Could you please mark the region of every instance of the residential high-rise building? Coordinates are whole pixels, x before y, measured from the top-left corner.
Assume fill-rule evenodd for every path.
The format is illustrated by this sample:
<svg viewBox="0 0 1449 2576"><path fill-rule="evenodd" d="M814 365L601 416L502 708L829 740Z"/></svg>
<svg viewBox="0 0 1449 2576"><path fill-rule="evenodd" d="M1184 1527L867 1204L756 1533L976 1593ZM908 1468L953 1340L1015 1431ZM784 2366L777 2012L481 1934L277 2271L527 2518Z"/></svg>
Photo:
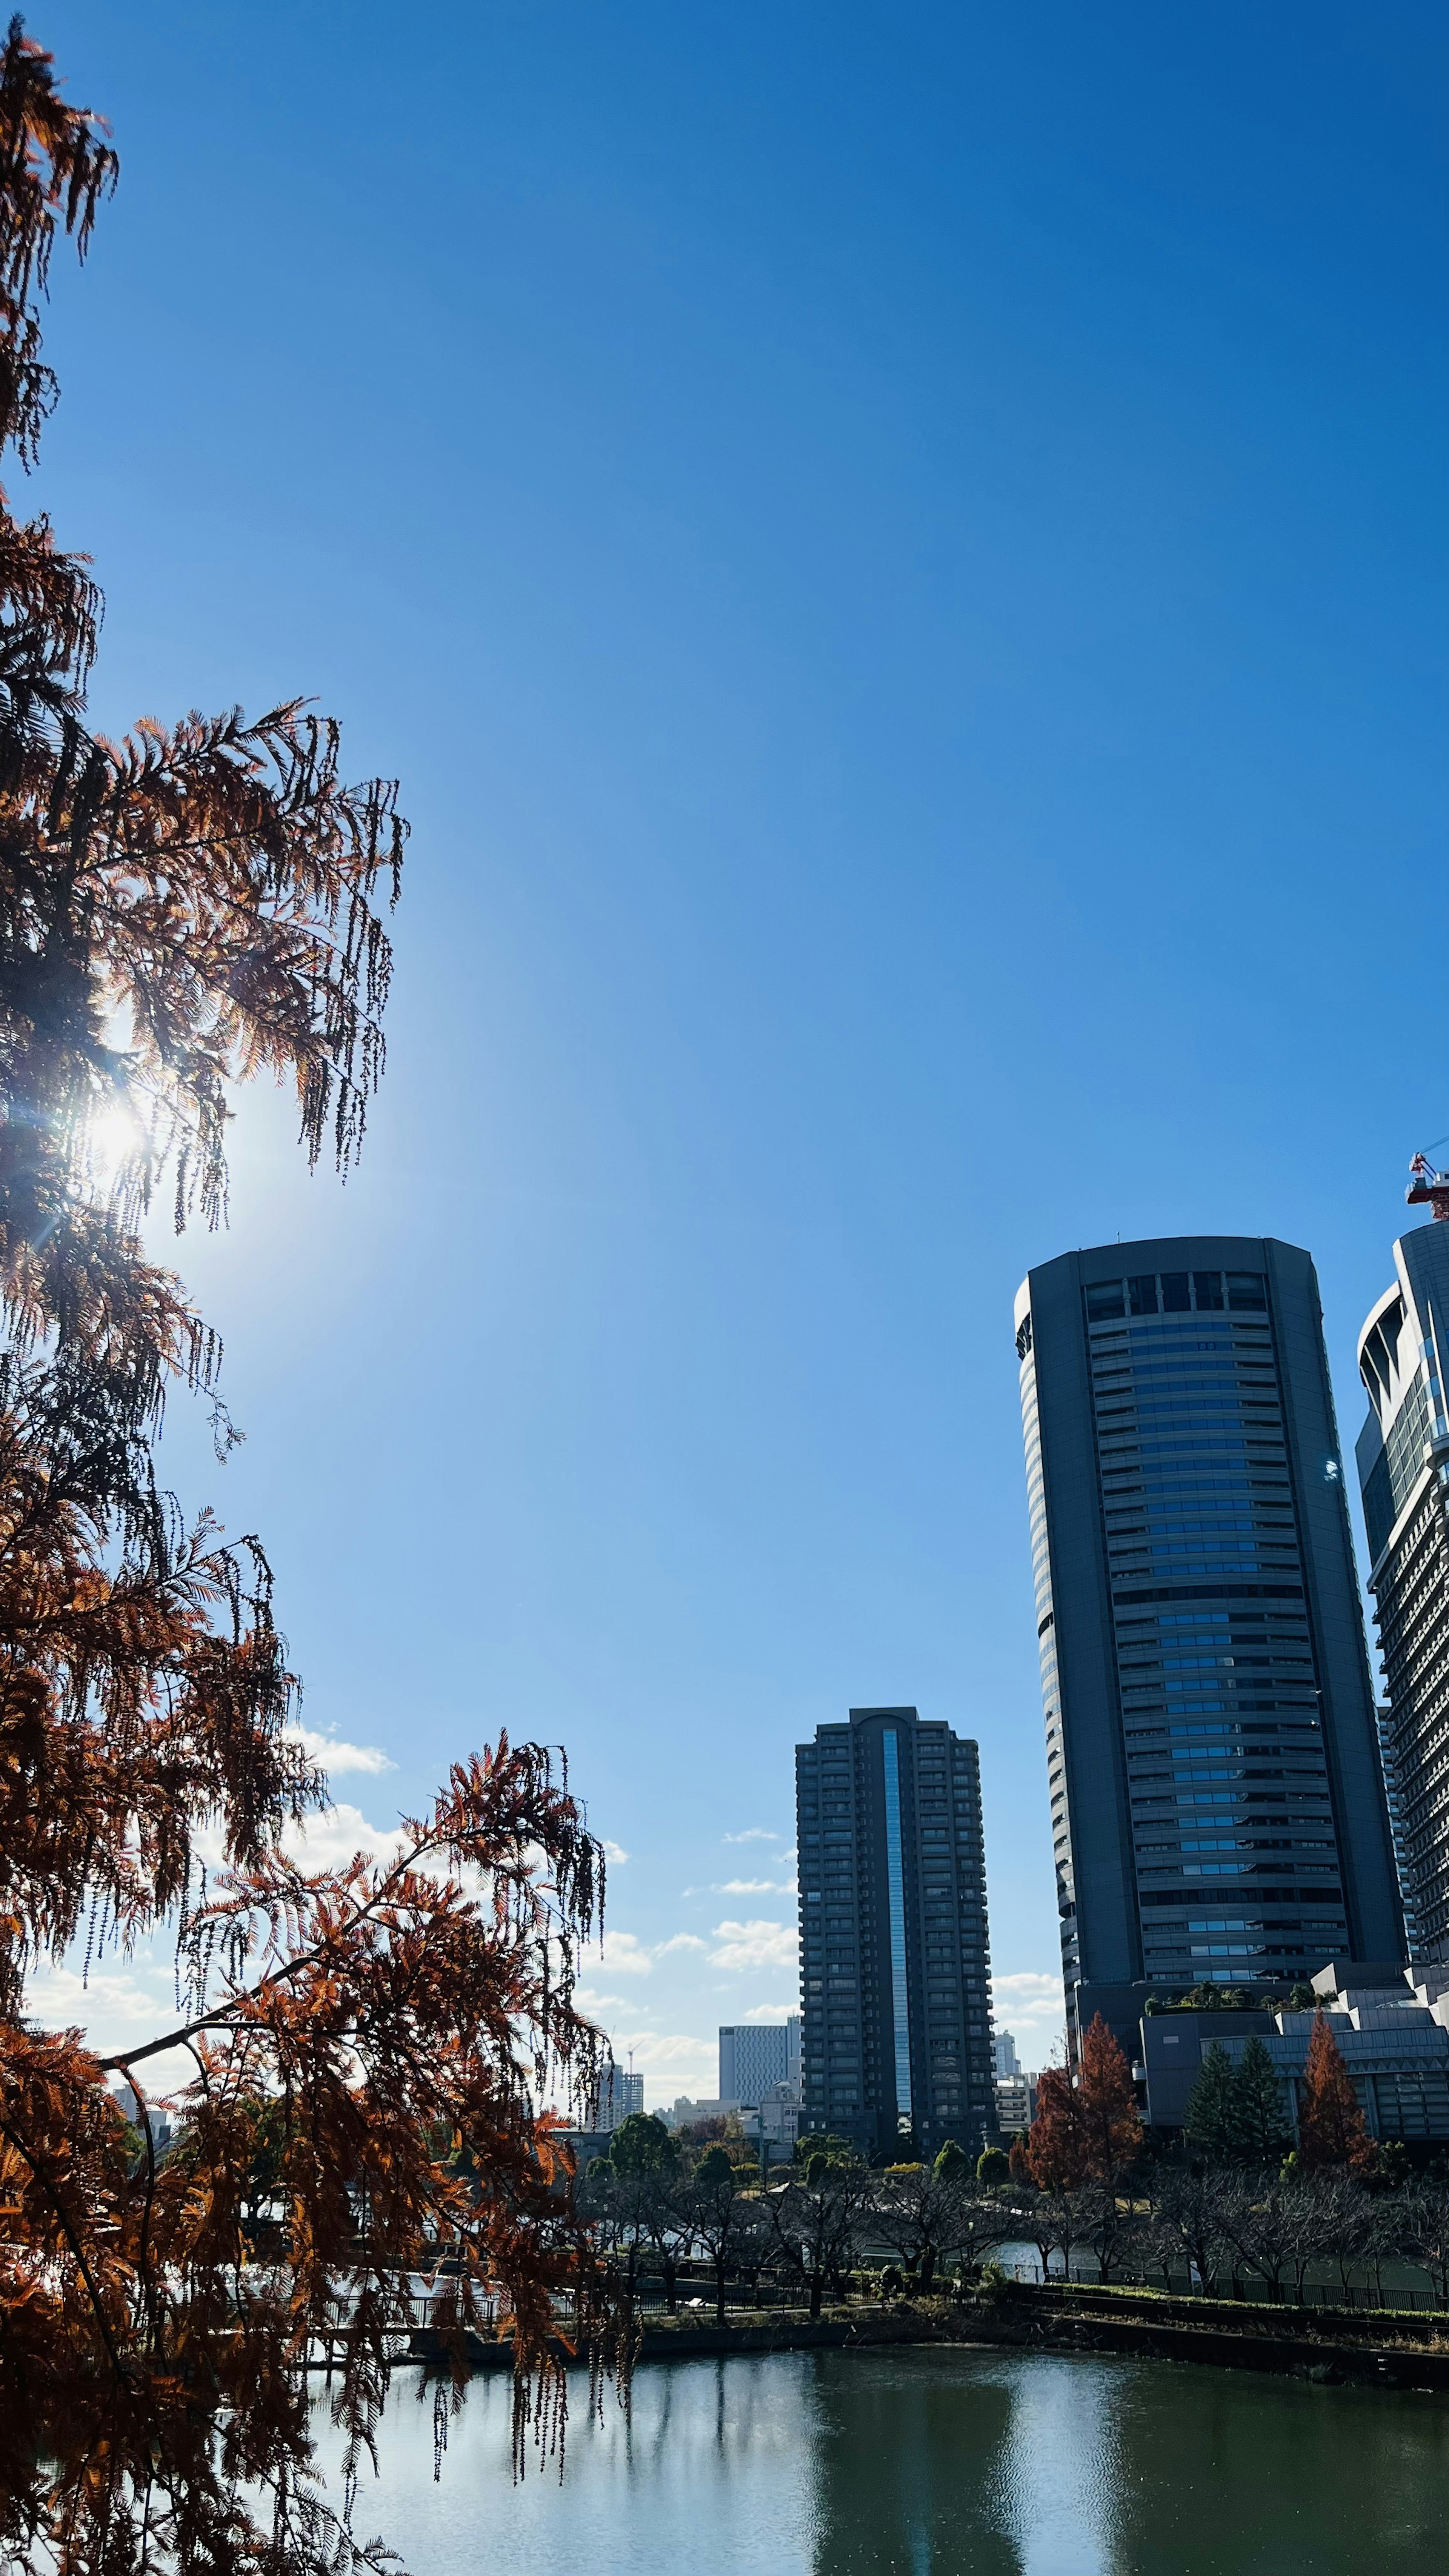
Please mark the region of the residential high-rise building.
<svg viewBox="0 0 1449 2576"><path fill-rule="evenodd" d="M1374 1306L1359 1337L1358 1363L1371 1408L1356 1447L1370 1559L1368 1586L1374 1602L1388 1703L1382 1719L1384 1764L1414 1958L1428 1964L1449 1962L1449 1437L1438 1338L1449 1329L1449 1225L1433 1222L1407 1233L1394 1245L1395 1281Z"/></svg>
<svg viewBox="0 0 1449 2576"><path fill-rule="evenodd" d="M803 2017L803 2131L827 2131L850 2138L864 2154L887 2161L932 2156L948 2137L973 2150L995 2133L987 1913L977 1746L907 1707L852 1709L847 1724L824 1725L796 1754Z"/></svg>
<svg viewBox="0 0 1449 2576"><path fill-rule="evenodd" d="M1403 1959L1402 1922L1316 1277L1309 1255L1274 1239L1194 1237L1114 1245L1067 1254L1030 1272L1015 1307L1064 1979L1071 2045L1097 2009L1132 2048L1143 1996L1211 1981L1276 1988L1307 1977L1339 1954L1386 1964Z"/></svg>
<svg viewBox="0 0 1449 2576"><path fill-rule="evenodd" d="M643 2111L644 2078L642 2073L636 2073L610 2065L601 2070L590 2101L589 2129L596 2134L612 2134L626 2118Z"/></svg>
<svg viewBox="0 0 1449 2576"><path fill-rule="evenodd" d="M783 2084L798 2086L800 2070L800 2016L793 2015L777 2023L753 2023L719 2027L719 2094L723 2100L758 2106L770 2090Z"/></svg>

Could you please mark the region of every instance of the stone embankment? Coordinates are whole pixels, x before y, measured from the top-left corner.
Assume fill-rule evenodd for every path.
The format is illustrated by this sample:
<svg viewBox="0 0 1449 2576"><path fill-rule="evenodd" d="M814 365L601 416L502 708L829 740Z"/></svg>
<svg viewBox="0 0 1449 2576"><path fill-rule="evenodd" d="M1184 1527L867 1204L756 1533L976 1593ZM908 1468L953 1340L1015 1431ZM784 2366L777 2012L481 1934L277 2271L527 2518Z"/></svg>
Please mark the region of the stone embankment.
<svg viewBox="0 0 1449 2576"><path fill-rule="evenodd" d="M724 2327L689 2314L652 2320L643 2330L640 2359L658 2361L815 2349L866 2351L911 2345L1123 2354L1298 2376L1318 2382L1449 2392L1449 2316L1393 2311L1338 2310L1176 2297L1079 2285L1004 2282L965 2301L834 2307L815 2320L803 2313L734 2311ZM470 2340L469 2360L479 2369L511 2369L511 2343ZM410 2358L427 2363L442 2358L436 2337L425 2331L413 2335Z"/></svg>

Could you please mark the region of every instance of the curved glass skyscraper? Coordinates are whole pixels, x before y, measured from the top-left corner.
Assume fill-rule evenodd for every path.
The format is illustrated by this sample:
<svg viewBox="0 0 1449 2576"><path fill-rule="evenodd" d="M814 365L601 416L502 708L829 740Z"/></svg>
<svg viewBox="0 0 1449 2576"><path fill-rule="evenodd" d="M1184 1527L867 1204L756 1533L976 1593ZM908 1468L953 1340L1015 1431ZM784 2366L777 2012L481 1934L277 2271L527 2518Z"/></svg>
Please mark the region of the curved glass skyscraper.
<svg viewBox="0 0 1449 2576"><path fill-rule="evenodd" d="M1268 1238L1190 1238L1136 1242L1068 1254L1029 1273L1015 1302L1064 1980L1073 2035L1098 2011L1131 2038L1145 1995L1208 1982L1283 1987L1338 1957L1387 1963L1403 1958L1402 1923L1316 1279L1308 1254Z"/></svg>

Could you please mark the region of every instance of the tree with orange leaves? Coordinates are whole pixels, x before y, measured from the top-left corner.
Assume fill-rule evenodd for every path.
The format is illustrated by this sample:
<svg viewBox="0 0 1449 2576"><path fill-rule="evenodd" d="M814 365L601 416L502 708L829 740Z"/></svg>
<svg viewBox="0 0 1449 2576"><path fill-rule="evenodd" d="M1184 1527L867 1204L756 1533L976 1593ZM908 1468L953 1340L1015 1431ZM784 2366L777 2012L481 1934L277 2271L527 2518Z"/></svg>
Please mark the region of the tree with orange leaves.
<svg viewBox="0 0 1449 2576"><path fill-rule="evenodd" d="M351 2534L351 2493L411 2319L409 2275L444 2268L431 2320L442 2356L437 2439L462 2391L469 2334L512 2326L518 2437L555 2438L562 2418L559 2336L603 2366L615 2324L546 2100L588 2083L602 2043L572 2002L576 1948L600 1919L603 1856L548 1752L505 1742L465 1762L387 1853L308 1872L283 1837L326 1793L289 1723L294 1695L259 1542L228 1546L208 1514L186 1521L157 1483L152 1449L169 1387L202 1391L226 1445L216 1339L140 1239L140 1220L169 1172L178 1231L192 1209L221 1218L230 1088L263 1068L295 1083L306 1152L351 1162L380 1071L390 952L377 893L396 893L405 832L389 782L345 783L336 728L290 701L248 725L237 712L107 741L84 721L100 603L86 565L0 497L0 1430L0 2550L17 2576L263 2569L287 2576L383 2565L387 2553ZM29 465L56 389L41 359L37 302L59 232L83 249L118 168L103 124L63 101L51 64L13 20L0 53L0 443ZM125 1947L175 1923L182 2003L172 2027L106 2060L27 2010L35 1971L76 1939ZM324 2339L337 2357L333 2411L348 2444L340 2514L312 2478L305 2361ZM146 2115L154 2065L182 2053L192 2071L164 2157ZM128 2130L106 2075L127 2077L141 2118ZM208 1842L225 1856L208 1890L199 1859Z"/></svg>
<svg viewBox="0 0 1449 2576"><path fill-rule="evenodd" d="M1035 2117L1022 2150L1030 2177L1040 2190L1058 2193L1073 2190L1086 2180L1110 2184L1132 2163L1141 2146L1142 2134L1129 2065L1100 2013L1083 2036L1077 2069L1047 2068L1037 2080Z"/></svg>
<svg viewBox="0 0 1449 2576"><path fill-rule="evenodd" d="M1134 2162L1141 2149L1143 2133L1128 2061L1106 2022L1098 2013L1082 2038L1075 2096L1086 2174L1092 2179L1109 2185Z"/></svg>
<svg viewBox="0 0 1449 2576"><path fill-rule="evenodd" d="M1305 2170L1346 2169L1364 2178L1376 2169L1378 2156L1344 2060L1323 2010L1317 2012L1312 2026L1298 2105L1298 2160Z"/></svg>
<svg viewBox="0 0 1449 2576"><path fill-rule="evenodd" d="M1022 2150L1030 2179L1042 2192L1063 2193L1076 2188L1086 2174L1086 2152L1071 2074L1066 2067L1043 2068L1037 2079L1035 2113Z"/></svg>

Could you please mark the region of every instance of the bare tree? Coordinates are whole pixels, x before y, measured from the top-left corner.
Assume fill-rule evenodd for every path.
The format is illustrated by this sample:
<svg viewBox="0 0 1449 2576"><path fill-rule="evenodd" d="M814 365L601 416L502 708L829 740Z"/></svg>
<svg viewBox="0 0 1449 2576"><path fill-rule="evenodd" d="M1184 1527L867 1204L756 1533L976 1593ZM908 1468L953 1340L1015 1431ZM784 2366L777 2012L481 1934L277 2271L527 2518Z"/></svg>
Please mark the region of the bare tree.
<svg viewBox="0 0 1449 2576"><path fill-rule="evenodd" d="M751 2204L746 2196L741 2170L733 2165L721 2146L710 2146L681 2194L681 2209L692 2244L703 2249L714 2273L716 2323L722 2327L726 2320L726 2291L728 2278L743 2258L750 2232Z"/></svg>
<svg viewBox="0 0 1449 2576"><path fill-rule="evenodd" d="M820 2316L826 2284L839 2282L854 2260L865 2223L876 2224L875 2177L859 2166L827 2165L814 2180L793 2180L765 2194L765 2204L783 2262L805 2289L811 2318Z"/></svg>
<svg viewBox="0 0 1449 2576"><path fill-rule="evenodd" d="M1086 2182L1071 2196L1076 2236L1091 2247L1097 2262L1099 2281L1108 2283L1134 2250L1141 2246L1144 2232L1131 2197L1120 2192L1114 2180Z"/></svg>
<svg viewBox="0 0 1449 2576"><path fill-rule="evenodd" d="M921 2295L932 2296L938 2263L961 2246L969 2232L977 2198L963 2181L925 2165L882 2177L872 2203L872 2223L879 2236L918 2276Z"/></svg>
<svg viewBox="0 0 1449 2576"><path fill-rule="evenodd" d="M1398 2249L1428 2272L1438 2308L1449 2309L1449 2190L1440 2182L1425 2180L1415 2183L1405 2194L1401 2204Z"/></svg>
<svg viewBox="0 0 1449 2576"><path fill-rule="evenodd" d="M1194 2279L1202 2296L1214 2298L1224 2258L1232 2251L1229 2226L1241 2188L1238 2177L1222 2170L1195 2171L1188 2168L1167 2168L1158 2184L1149 2234L1169 2289L1172 2263L1180 2260L1187 2266L1190 2290Z"/></svg>

